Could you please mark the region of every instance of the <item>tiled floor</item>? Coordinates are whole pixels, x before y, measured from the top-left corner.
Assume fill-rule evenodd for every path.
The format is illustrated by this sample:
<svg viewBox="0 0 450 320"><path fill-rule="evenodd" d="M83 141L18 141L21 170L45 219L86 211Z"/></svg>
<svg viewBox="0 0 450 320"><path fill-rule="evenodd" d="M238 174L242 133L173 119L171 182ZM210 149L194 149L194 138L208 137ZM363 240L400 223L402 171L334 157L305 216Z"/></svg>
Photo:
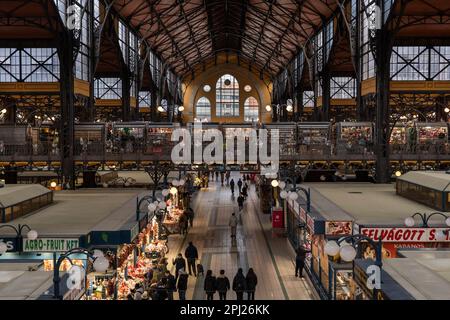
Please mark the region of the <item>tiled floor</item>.
<svg viewBox="0 0 450 320"><path fill-rule="evenodd" d="M232 246L228 223L232 212L238 212L237 203L232 197L230 189L222 186L218 183L212 182L208 189L203 190L197 194L193 203L193 208L196 213L194 224L186 238L171 235L169 261L179 252L183 253L188 243L192 241L199 251L200 261L206 270L211 269L216 276L223 268L231 283L238 268L243 268L245 274L249 267L253 268L258 277L258 284L256 294L256 299L299 300L313 299L314 296L307 280L294 277L294 264L295 254L287 239L272 235L270 217L260 214L258 208L258 199L252 185L249 197L246 202L242 214L242 224L238 227L237 246ZM206 299L203 289L203 277L190 277L187 298L198 300ZM235 299L234 291L228 294L230 299Z"/></svg>

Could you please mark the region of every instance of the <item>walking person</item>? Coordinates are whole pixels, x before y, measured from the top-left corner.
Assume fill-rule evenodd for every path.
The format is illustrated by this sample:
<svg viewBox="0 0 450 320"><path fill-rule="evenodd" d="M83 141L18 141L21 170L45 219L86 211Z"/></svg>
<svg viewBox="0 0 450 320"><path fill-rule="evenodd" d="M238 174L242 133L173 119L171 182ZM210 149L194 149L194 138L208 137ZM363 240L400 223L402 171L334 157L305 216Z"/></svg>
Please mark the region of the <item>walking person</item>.
<svg viewBox="0 0 450 320"><path fill-rule="evenodd" d="M228 170L225 175L226 179L226 185L228 186L230 183L230 173Z"/></svg>
<svg viewBox="0 0 450 320"><path fill-rule="evenodd" d="M239 267L238 271L233 280L233 291L235 291L237 300L239 301L243 300L243 296L245 291L246 291L246 279L243 273L243 269Z"/></svg>
<svg viewBox="0 0 450 320"><path fill-rule="evenodd" d="M240 212L241 211L243 210L244 201L244 197L242 193L241 193L237 199L238 204Z"/></svg>
<svg viewBox="0 0 450 320"><path fill-rule="evenodd" d="M237 183L239 192L240 194L242 190L243 183L241 179L239 179Z"/></svg>
<svg viewBox="0 0 450 320"><path fill-rule="evenodd" d="M242 194L244 198L244 200L246 200L248 196L248 187L247 183L245 183L242 189Z"/></svg>
<svg viewBox="0 0 450 320"><path fill-rule="evenodd" d="M303 278L303 271L305 264L306 254L310 252L311 251L306 250L301 246L300 245L296 251L296 258L295 277L301 276L299 277L302 278Z"/></svg>
<svg viewBox="0 0 450 320"><path fill-rule="evenodd" d="M224 186L224 172L222 172L220 173L221 179L221 186Z"/></svg>
<svg viewBox="0 0 450 320"><path fill-rule="evenodd" d="M188 283L188 274L183 270L185 269L181 269L179 273L179 278L177 284L177 288L179 296L179 300L182 301L186 300L186 294Z"/></svg>
<svg viewBox="0 0 450 320"><path fill-rule="evenodd" d="M168 300L173 300L173 294L176 290L176 281L175 277L171 274L169 270L168 269L165 273L166 281L166 286L168 298Z"/></svg>
<svg viewBox="0 0 450 320"><path fill-rule="evenodd" d="M208 301L210 301L214 300L214 295L217 290L217 288L216 277L213 276L212 271L213 270L208 270L204 281L204 288L207 298Z"/></svg>
<svg viewBox="0 0 450 320"><path fill-rule="evenodd" d="M176 272L175 273L175 282L178 278L180 270L185 270L186 268L186 261L183 257L181 253L180 252L175 260L173 260L173 265L175 265Z"/></svg>
<svg viewBox="0 0 450 320"><path fill-rule="evenodd" d="M225 270L220 270L220 273L216 280L217 290L219 294L219 299L222 300L227 300L227 293L230 289L230 283L229 279L225 276Z"/></svg>
<svg viewBox="0 0 450 320"><path fill-rule="evenodd" d="M252 267L248 271L246 278L246 287L248 298L248 300L255 300L255 294L256 288L258 281L257 277Z"/></svg>
<svg viewBox="0 0 450 320"><path fill-rule="evenodd" d="M196 247L194 246L192 242L189 242L189 244L185 251L185 256L187 260L189 275L192 275L192 271L193 272L195 277L197 276L196 265L196 261L198 258L198 251Z"/></svg>
<svg viewBox="0 0 450 320"><path fill-rule="evenodd" d="M186 212L181 214L179 221L180 235L186 235L188 231L188 217Z"/></svg>
<svg viewBox="0 0 450 320"><path fill-rule="evenodd" d="M186 210L186 214L191 228L193 227L193 223L195 215L195 214L192 208L190 207Z"/></svg>
<svg viewBox="0 0 450 320"><path fill-rule="evenodd" d="M230 188L233 195L234 195L234 190L235 184L234 179L231 179L230 183L228 184L230 184Z"/></svg>
<svg viewBox="0 0 450 320"><path fill-rule="evenodd" d="M236 236L237 230L238 220L235 214L236 213L232 213L232 216L230 217L229 224L231 232L232 243L236 244Z"/></svg>

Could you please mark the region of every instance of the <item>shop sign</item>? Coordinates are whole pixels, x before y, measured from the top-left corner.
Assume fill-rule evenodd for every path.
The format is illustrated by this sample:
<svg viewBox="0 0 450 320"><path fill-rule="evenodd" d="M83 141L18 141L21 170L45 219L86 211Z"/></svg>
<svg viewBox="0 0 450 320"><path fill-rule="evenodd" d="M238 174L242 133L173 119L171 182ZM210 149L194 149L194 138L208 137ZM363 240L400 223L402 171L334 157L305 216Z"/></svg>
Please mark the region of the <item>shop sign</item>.
<svg viewBox="0 0 450 320"><path fill-rule="evenodd" d="M328 236L343 236L352 235L352 222L350 221L326 221L325 224L325 234Z"/></svg>
<svg viewBox="0 0 450 320"><path fill-rule="evenodd" d="M447 228L372 228L360 227L360 233L376 241L380 239L384 242L446 242L450 242L450 238L448 233L445 240L437 240L436 237L437 232L447 231Z"/></svg>
<svg viewBox="0 0 450 320"><path fill-rule="evenodd" d="M282 208L273 208L272 213L272 227L275 229L279 229L284 228L284 213Z"/></svg>
<svg viewBox="0 0 450 320"><path fill-rule="evenodd" d="M7 246L7 252L17 252L18 250L19 249L17 244L18 244L17 238L0 238L0 242L4 242Z"/></svg>
<svg viewBox="0 0 450 320"><path fill-rule="evenodd" d="M25 239L23 241L23 252L65 252L79 247L79 239L73 238L66 239L64 238L40 238L35 240Z"/></svg>

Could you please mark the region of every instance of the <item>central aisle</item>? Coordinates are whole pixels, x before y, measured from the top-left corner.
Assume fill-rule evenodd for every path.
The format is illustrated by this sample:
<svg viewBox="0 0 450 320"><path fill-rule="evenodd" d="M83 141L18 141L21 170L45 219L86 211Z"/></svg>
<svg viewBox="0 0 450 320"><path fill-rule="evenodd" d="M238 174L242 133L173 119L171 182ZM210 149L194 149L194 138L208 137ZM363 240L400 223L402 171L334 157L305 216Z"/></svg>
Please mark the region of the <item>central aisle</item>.
<svg viewBox="0 0 450 320"><path fill-rule="evenodd" d="M228 225L230 216L234 212L238 213L237 201L232 195L229 187L221 186L220 182L211 181L208 189L202 189L194 198L192 206L196 214L194 222L194 227L190 229L186 239L179 241L175 241L171 247L169 263L180 251L184 256L184 251L188 243L192 241L199 251L200 263L204 266L205 272L210 269L216 277L223 268L231 283L239 267L243 268L245 275L249 268L253 268L258 277L258 283L255 300L298 300L313 299L313 295L306 280L294 277L294 265L295 255L294 251L286 238L273 237L270 228L270 216L259 214L257 198L254 185L250 186L249 196L241 213L242 223L238 226L237 237L237 247L231 245L230 229ZM192 300L205 300L205 295L203 288L204 277L195 278L193 275L189 280L187 299ZM235 292L229 292L228 299L235 300ZM233 178L237 181L238 175ZM217 293L214 299L218 299Z"/></svg>

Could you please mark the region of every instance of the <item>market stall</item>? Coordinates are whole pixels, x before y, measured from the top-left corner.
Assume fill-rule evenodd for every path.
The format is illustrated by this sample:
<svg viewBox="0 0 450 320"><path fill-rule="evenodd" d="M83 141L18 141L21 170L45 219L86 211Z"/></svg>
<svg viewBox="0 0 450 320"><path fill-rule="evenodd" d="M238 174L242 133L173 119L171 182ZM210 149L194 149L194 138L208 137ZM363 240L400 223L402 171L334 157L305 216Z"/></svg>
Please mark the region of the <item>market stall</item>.
<svg viewBox="0 0 450 320"><path fill-rule="evenodd" d="M407 145L407 141L408 125L405 123L399 123L394 126L391 133L390 139L390 143L391 149L393 153L397 153L403 151Z"/></svg>
<svg viewBox="0 0 450 320"><path fill-rule="evenodd" d="M176 127L176 124L162 123L157 124L147 124L146 131L147 131L146 138L146 142L144 152L147 154L158 154L160 155L165 154L171 150L173 143L171 139L172 134Z"/></svg>
<svg viewBox="0 0 450 320"><path fill-rule="evenodd" d="M33 155L48 155L46 154L59 155L59 137L58 130L52 125L47 125L41 125L40 127L36 127L31 129L31 139L33 151Z"/></svg>
<svg viewBox="0 0 450 320"><path fill-rule="evenodd" d="M300 154L308 153L324 155L325 154L329 154L331 145L330 140L330 123L298 123L298 139Z"/></svg>
<svg viewBox="0 0 450 320"><path fill-rule="evenodd" d="M137 240L132 244L126 244L120 247L118 253L117 284L117 300L126 300L136 287L137 285L145 288L149 288L151 284L160 280L167 269L167 260L165 257L168 252L167 240L159 240L159 229L154 222L150 222L144 230L139 234Z"/></svg>
<svg viewBox="0 0 450 320"><path fill-rule="evenodd" d="M416 123L417 133L417 141L419 152L424 153L444 153L445 145L448 144L448 128L447 123Z"/></svg>
<svg viewBox="0 0 450 320"><path fill-rule="evenodd" d="M145 135L146 127L145 123L114 123L112 133L113 144L113 148L114 152L121 153L133 153L141 151L145 143Z"/></svg>
<svg viewBox="0 0 450 320"><path fill-rule="evenodd" d="M84 154L86 153L91 154L101 154L103 151L105 139L105 125L96 123L84 123L80 124L75 124L75 155Z"/></svg>
<svg viewBox="0 0 450 320"><path fill-rule="evenodd" d="M268 142L270 143L273 136L279 140L280 152L280 156L292 156L297 154L297 127L295 123L280 123L276 124L268 124L263 127L268 130ZM275 134L276 130L278 130L278 134Z"/></svg>
<svg viewBox="0 0 450 320"><path fill-rule="evenodd" d="M369 122L342 122L337 125L337 142L336 149L338 154L345 153L356 154L364 154L370 151L373 144L373 124Z"/></svg>

